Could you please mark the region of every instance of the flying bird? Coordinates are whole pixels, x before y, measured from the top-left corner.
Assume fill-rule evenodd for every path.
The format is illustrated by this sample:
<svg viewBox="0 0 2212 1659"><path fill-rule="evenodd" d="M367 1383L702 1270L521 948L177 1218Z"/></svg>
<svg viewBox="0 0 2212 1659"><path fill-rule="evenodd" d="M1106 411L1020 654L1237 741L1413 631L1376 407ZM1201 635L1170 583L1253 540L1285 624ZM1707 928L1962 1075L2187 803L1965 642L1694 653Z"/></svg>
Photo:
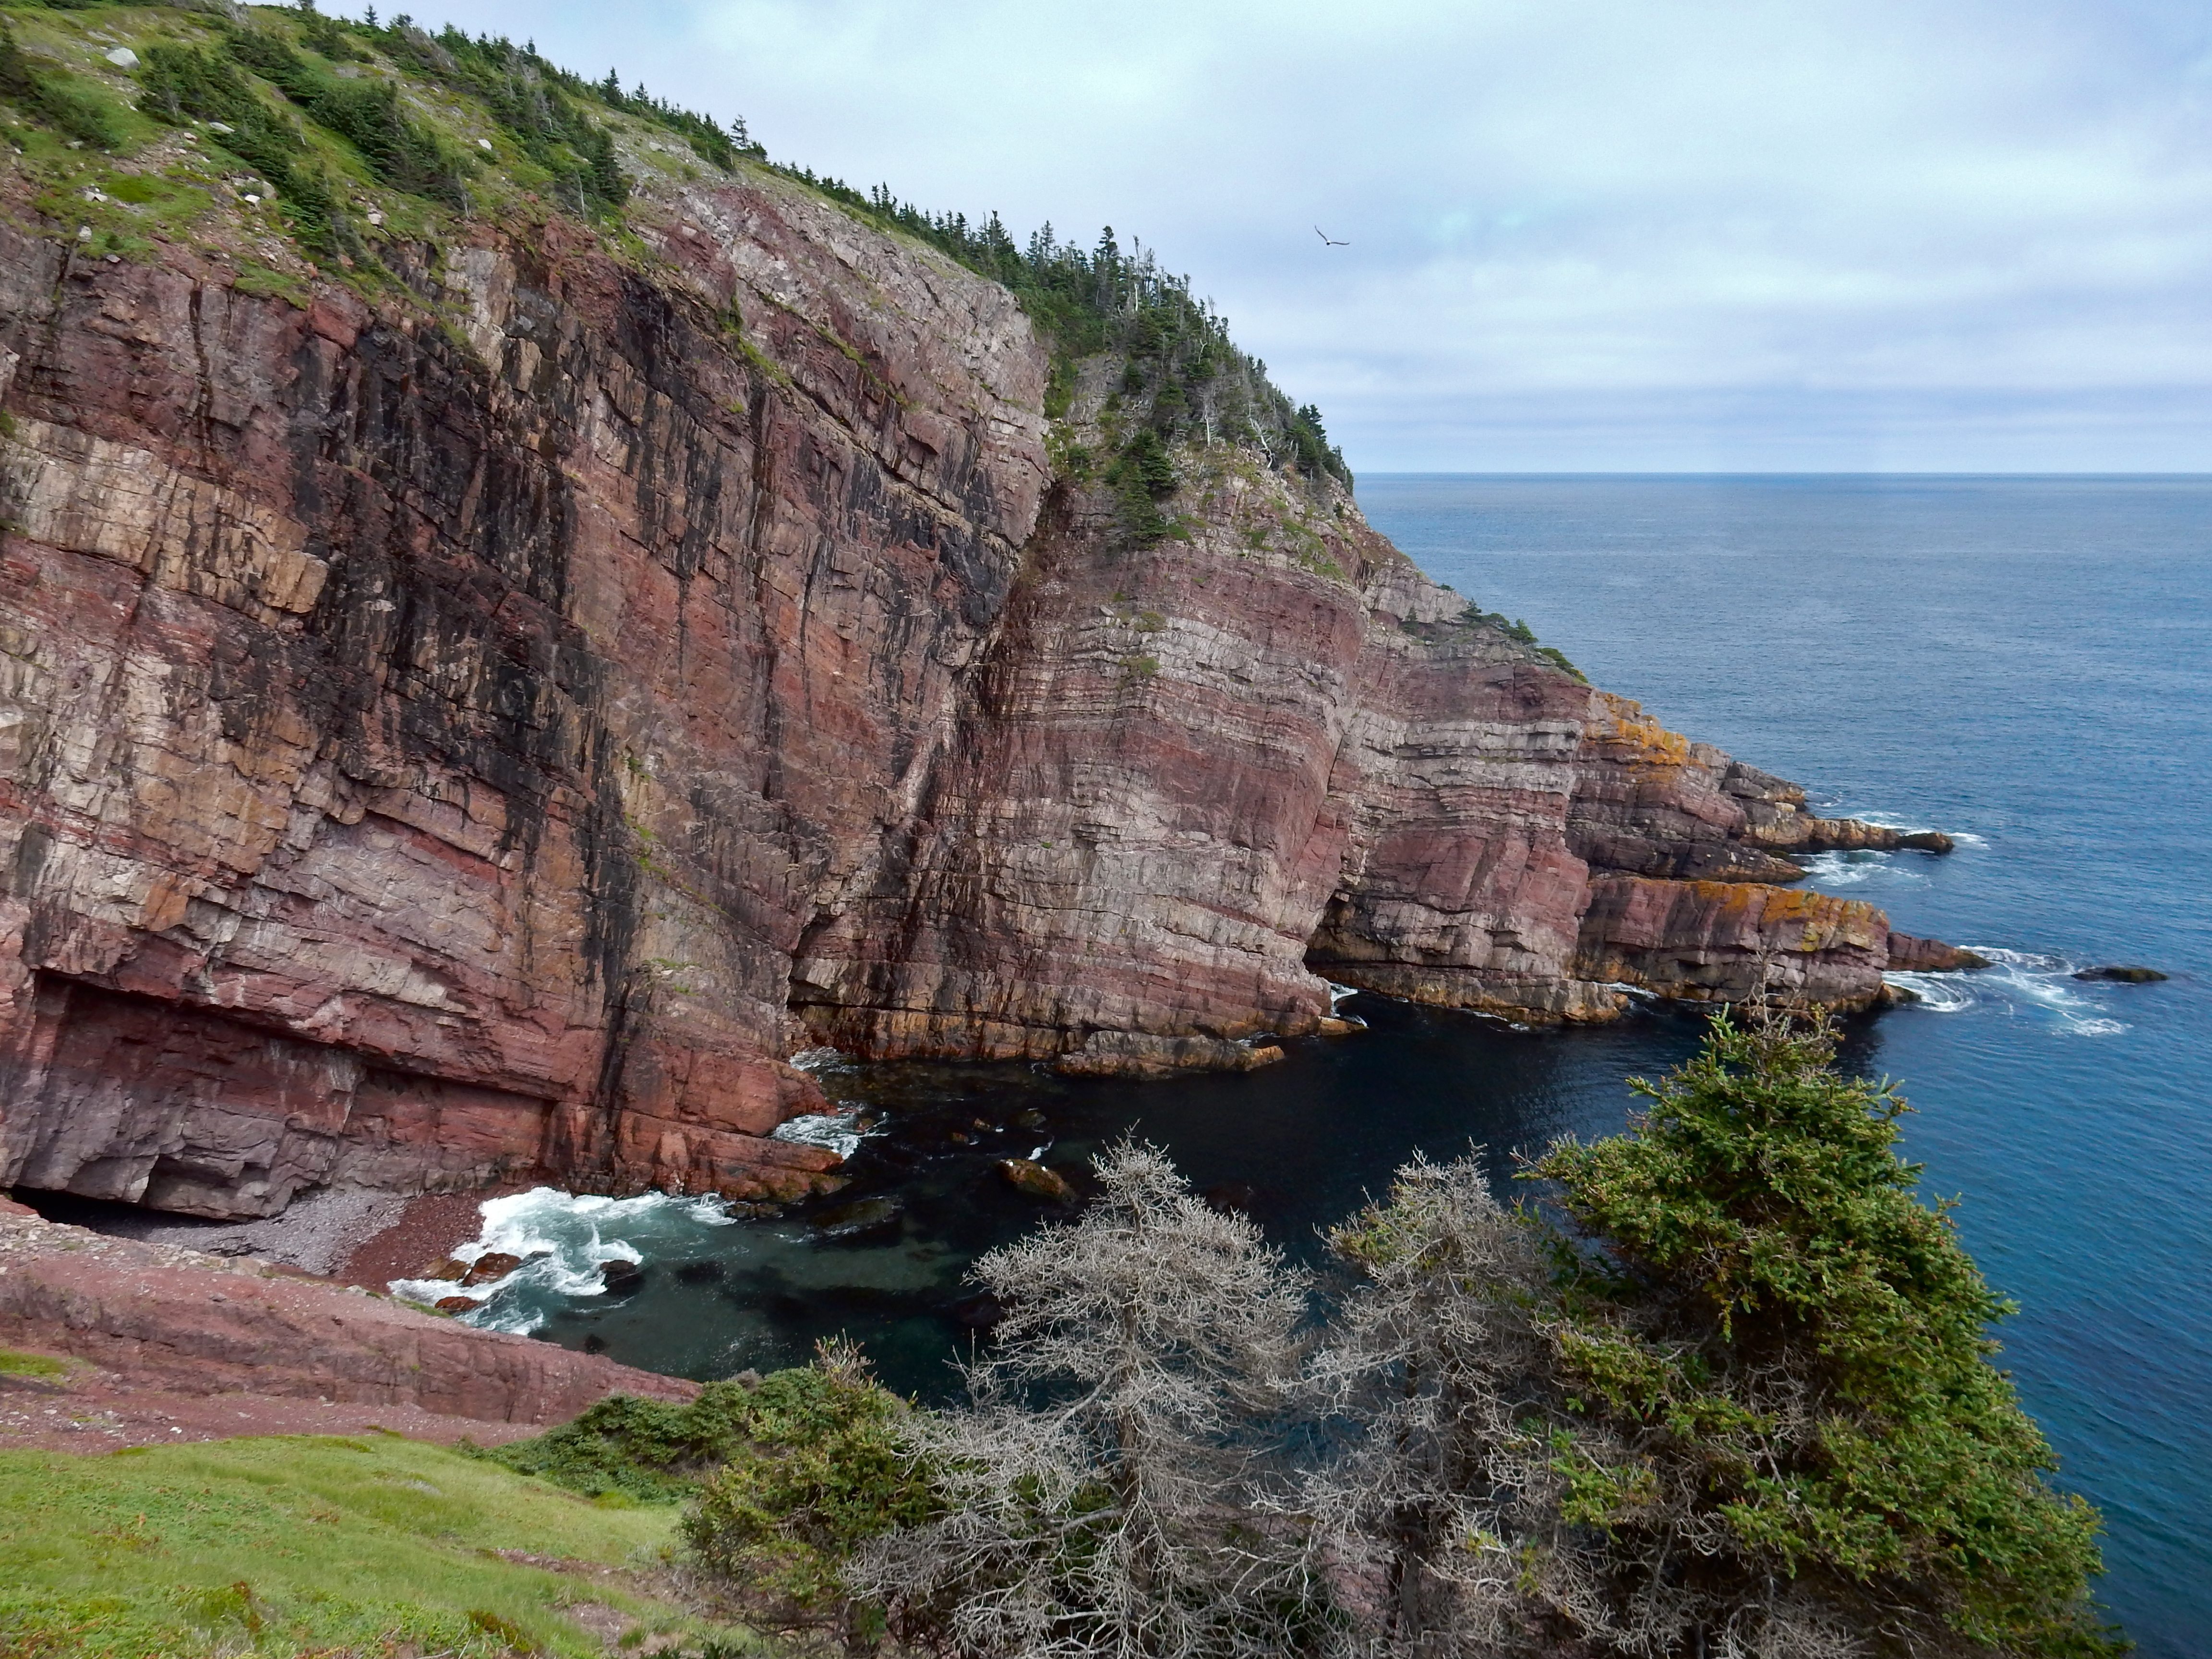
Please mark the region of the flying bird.
<svg viewBox="0 0 2212 1659"><path fill-rule="evenodd" d="M1347 241L1341 241L1330 239L1316 225L1316 233L1328 246L1340 246L1352 245Z"/></svg>

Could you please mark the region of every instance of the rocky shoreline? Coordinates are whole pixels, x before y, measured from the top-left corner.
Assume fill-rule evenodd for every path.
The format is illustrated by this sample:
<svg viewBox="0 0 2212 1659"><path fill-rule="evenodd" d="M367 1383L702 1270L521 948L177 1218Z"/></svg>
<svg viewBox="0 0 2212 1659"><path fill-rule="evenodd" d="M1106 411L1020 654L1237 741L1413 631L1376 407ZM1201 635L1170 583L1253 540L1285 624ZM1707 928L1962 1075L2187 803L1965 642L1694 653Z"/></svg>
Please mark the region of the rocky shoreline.
<svg viewBox="0 0 2212 1659"><path fill-rule="evenodd" d="M477 1331L358 1285L306 1277L297 1268L258 1257L211 1255L169 1243L123 1237L46 1220L25 1206L0 1199L0 1346L19 1361L0 1375L0 1444L81 1450L247 1434L392 1432L448 1442L465 1437L487 1443L538 1431L614 1391L680 1401L698 1386L523 1338ZM22 1366L25 1355L51 1358L58 1366Z"/></svg>

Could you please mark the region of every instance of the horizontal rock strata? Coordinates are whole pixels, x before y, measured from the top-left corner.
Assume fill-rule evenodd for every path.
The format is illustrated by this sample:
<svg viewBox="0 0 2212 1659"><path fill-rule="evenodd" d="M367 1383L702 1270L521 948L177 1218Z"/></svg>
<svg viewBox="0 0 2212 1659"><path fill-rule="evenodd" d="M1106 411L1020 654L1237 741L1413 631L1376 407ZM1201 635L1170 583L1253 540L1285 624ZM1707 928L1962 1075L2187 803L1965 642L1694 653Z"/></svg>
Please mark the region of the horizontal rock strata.
<svg viewBox="0 0 2212 1659"><path fill-rule="evenodd" d="M181 248L147 264L82 262L67 242L0 227L0 1181L219 1217L270 1214L317 1184L457 1191L501 1179L791 1196L829 1184L832 1155L771 1134L821 1097L784 1057L815 1040L869 1055L1017 1056L1118 1074L1264 1064L1328 1012L1330 980L1531 1020L1610 1018L1628 987L1729 999L1759 986L1863 1006L1899 947L1871 906L1785 891L1795 852L1935 843L1804 812L1802 791L1676 735L1512 639L1367 529L1349 496L1225 443L1183 452L1169 538L1135 545L1105 484L1047 459L1047 350L1007 292L757 168L641 194L630 216L650 257L626 264L557 221L401 261L420 301L378 308L328 283L305 306L250 294ZM1097 441L1111 416L1094 387L1063 432Z"/></svg>

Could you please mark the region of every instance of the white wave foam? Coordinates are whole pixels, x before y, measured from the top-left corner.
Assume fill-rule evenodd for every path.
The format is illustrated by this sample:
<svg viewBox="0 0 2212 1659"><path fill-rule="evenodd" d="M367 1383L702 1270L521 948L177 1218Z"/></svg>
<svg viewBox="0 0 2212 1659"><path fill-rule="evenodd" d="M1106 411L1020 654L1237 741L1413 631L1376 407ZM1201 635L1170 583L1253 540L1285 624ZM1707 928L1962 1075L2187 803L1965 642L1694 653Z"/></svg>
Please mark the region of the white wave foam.
<svg viewBox="0 0 2212 1659"><path fill-rule="evenodd" d="M846 1068L854 1063L841 1050L829 1047L817 1047L793 1053L788 1061L794 1068L811 1074Z"/></svg>
<svg viewBox="0 0 2212 1659"><path fill-rule="evenodd" d="M858 1108L833 1113L801 1115L779 1124L771 1133L771 1137L789 1143L824 1148L836 1153L842 1159L849 1158L860 1145L865 1134L858 1127L860 1114Z"/></svg>
<svg viewBox="0 0 2212 1659"><path fill-rule="evenodd" d="M1990 967L1967 974L1930 974L1900 971L1884 975L1886 981L1919 994L1919 1006L1930 1012L1954 1013L1981 1006L2011 1015L2027 1011L2047 1017L2052 1028L2069 1036L2114 1036L2130 1029L2125 1023L2107 1017L2102 1006L2071 977L2078 964L2063 956L1978 945L1970 948L1990 962Z"/></svg>
<svg viewBox="0 0 2212 1659"><path fill-rule="evenodd" d="M1920 1000L1914 1005L1931 1012L1944 1013L1960 1012L1976 1005L1978 1000L1970 988L1954 976L1899 971L1885 974L1883 982L1913 992Z"/></svg>
<svg viewBox="0 0 2212 1659"><path fill-rule="evenodd" d="M1808 880L1827 888L1850 887L1871 883L1884 885L1923 885L1929 878L1918 871L1899 863L1893 854L1863 849L1850 851L1823 851L1802 857Z"/></svg>
<svg viewBox="0 0 2212 1659"><path fill-rule="evenodd" d="M1659 994L1646 987L1620 981L1599 982L1601 988L1620 993L1635 999L1655 1003L1662 1000Z"/></svg>
<svg viewBox="0 0 2212 1659"><path fill-rule="evenodd" d="M1330 1012L1334 1015L1343 1002L1351 997L1360 994L1358 988L1323 981L1330 994Z"/></svg>
<svg viewBox="0 0 2212 1659"><path fill-rule="evenodd" d="M471 1265L488 1254L505 1254L522 1258L521 1265L495 1280L464 1289L449 1280L396 1279L388 1286L394 1294L427 1304L459 1293L477 1299L482 1305L464 1316L465 1322L479 1328L526 1335L544 1323L545 1313L505 1292L527 1288L571 1298L605 1295L601 1267L608 1261L642 1262L643 1252L624 1237L608 1236L612 1230L628 1231L651 1220L677 1216L710 1227L735 1224L718 1198L684 1198L656 1192L624 1199L563 1193L546 1186L526 1192L489 1200L479 1206L483 1224L478 1239L455 1248L454 1259Z"/></svg>
<svg viewBox="0 0 2212 1659"><path fill-rule="evenodd" d="M2105 1015L2101 1005L2083 991L2071 976L2080 964L2062 956L1990 946L1970 946L1993 964L1974 975L1983 994L2014 997L2051 1015L2061 1030L2074 1035L2097 1036L2118 1035L2130 1028Z"/></svg>

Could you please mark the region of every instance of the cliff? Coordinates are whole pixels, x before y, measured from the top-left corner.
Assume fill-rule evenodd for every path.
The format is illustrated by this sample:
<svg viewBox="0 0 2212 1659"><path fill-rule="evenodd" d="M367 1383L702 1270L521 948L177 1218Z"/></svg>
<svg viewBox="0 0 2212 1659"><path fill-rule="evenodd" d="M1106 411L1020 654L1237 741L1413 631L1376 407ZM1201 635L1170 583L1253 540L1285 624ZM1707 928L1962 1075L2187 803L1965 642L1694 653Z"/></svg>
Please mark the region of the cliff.
<svg viewBox="0 0 2212 1659"><path fill-rule="evenodd" d="M650 121L599 112L630 194L596 224L479 179L465 214L402 198L341 155L362 256L312 257L200 127L141 125L110 155L26 143L0 199L0 1181L210 1215L269 1213L318 1183L460 1188L532 1173L580 1185L793 1194L829 1182L830 1155L769 1134L819 1097L784 1056L817 1041L869 1055L1023 1056L1125 1073L1261 1063L1328 1010L1329 980L1532 1021L1611 1018L1628 987L1705 1000L1753 989L1863 1006L1894 951L1936 961L1867 904L1787 890L1791 850L1898 843L1895 832L1808 817L1795 787L1668 732L1435 585L1364 524L1343 483L1256 416L1231 434L1171 421L1108 349L1070 372L1014 295L911 234L743 156L682 158ZM1139 428L1169 436L1152 519L1132 531L1129 483L1086 458L1132 451ZM218 37L180 14L110 9L99 40ZM443 90L416 106L488 152L511 135ZM56 53L90 26L50 14Z"/></svg>

